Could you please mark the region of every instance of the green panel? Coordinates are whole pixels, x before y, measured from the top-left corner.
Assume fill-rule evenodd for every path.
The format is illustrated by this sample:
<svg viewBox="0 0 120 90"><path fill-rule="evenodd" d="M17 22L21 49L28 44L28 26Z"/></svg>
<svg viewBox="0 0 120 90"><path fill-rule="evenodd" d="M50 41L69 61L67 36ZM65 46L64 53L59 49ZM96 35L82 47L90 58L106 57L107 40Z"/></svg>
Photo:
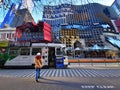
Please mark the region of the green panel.
<svg viewBox="0 0 120 90"><path fill-rule="evenodd" d="M9 54L8 59L8 60L12 60L13 59L19 55L19 49L21 48L15 47L10 47L8 51Z"/></svg>

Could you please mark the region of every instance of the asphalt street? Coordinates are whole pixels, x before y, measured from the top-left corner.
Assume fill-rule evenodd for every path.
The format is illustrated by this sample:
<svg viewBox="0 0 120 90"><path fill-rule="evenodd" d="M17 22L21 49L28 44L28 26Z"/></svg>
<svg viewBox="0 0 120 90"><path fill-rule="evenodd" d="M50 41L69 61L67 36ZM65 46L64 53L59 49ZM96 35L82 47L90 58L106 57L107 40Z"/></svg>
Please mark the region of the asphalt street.
<svg viewBox="0 0 120 90"><path fill-rule="evenodd" d="M36 82L35 81L35 70L33 69L0 69L0 90L120 90L120 67L75 67L71 68L73 67L66 69L42 69L41 72L41 78L40 78L38 83Z"/></svg>

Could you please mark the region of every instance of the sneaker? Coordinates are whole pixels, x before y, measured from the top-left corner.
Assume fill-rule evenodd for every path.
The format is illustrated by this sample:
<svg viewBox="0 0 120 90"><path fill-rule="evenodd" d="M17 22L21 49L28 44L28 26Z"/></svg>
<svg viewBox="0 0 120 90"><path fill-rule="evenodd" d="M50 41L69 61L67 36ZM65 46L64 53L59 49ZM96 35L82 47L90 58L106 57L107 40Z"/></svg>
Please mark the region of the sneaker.
<svg viewBox="0 0 120 90"><path fill-rule="evenodd" d="M35 81L38 82L38 80Z"/></svg>
<svg viewBox="0 0 120 90"><path fill-rule="evenodd" d="M40 78L40 76L37 77Z"/></svg>

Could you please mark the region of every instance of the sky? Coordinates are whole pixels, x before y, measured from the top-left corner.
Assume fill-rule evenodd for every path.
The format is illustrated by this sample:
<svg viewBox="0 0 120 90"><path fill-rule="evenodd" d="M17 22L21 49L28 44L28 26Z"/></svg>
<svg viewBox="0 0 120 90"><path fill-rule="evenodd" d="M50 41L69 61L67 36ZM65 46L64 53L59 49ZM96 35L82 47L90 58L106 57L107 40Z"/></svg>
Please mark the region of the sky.
<svg viewBox="0 0 120 90"><path fill-rule="evenodd" d="M39 20L42 20L42 16L41 18L42 14L43 8L42 10L44 4L45 5L49 5L47 4L52 5L54 5L60 3L69 3L67 2L71 3L71 2L72 1L72 3L73 3L77 5L81 4L82 2L82 4L85 3L92 2L93 4L93 2L102 4L108 6L110 6L114 1L115 0L38 0L38 1L42 1L38 3L37 1L37 0L34 0L37 2L33 2L37 5L35 6L33 5L32 0L25 0L23 6L21 7L25 7L29 8L29 10L32 14L32 15L36 22ZM2 22L7 11L8 10L2 10L4 9L0 8L0 12L2 12L2 14L0 14L0 22ZM1 6L1 2L0 4Z"/></svg>
<svg viewBox="0 0 120 90"><path fill-rule="evenodd" d="M104 5L110 6L115 0L94 0L94 1Z"/></svg>

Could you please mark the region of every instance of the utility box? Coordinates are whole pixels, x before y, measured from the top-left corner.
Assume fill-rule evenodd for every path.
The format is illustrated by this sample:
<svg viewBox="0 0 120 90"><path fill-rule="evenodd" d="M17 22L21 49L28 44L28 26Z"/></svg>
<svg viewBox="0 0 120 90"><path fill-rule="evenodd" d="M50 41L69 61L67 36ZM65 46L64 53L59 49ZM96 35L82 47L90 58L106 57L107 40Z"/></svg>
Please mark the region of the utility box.
<svg viewBox="0 0 120 90"><path fill-rule="evenodd" d="M56 60L56 68L64 68L64 58L62 57L57 57Z"/></svg>

